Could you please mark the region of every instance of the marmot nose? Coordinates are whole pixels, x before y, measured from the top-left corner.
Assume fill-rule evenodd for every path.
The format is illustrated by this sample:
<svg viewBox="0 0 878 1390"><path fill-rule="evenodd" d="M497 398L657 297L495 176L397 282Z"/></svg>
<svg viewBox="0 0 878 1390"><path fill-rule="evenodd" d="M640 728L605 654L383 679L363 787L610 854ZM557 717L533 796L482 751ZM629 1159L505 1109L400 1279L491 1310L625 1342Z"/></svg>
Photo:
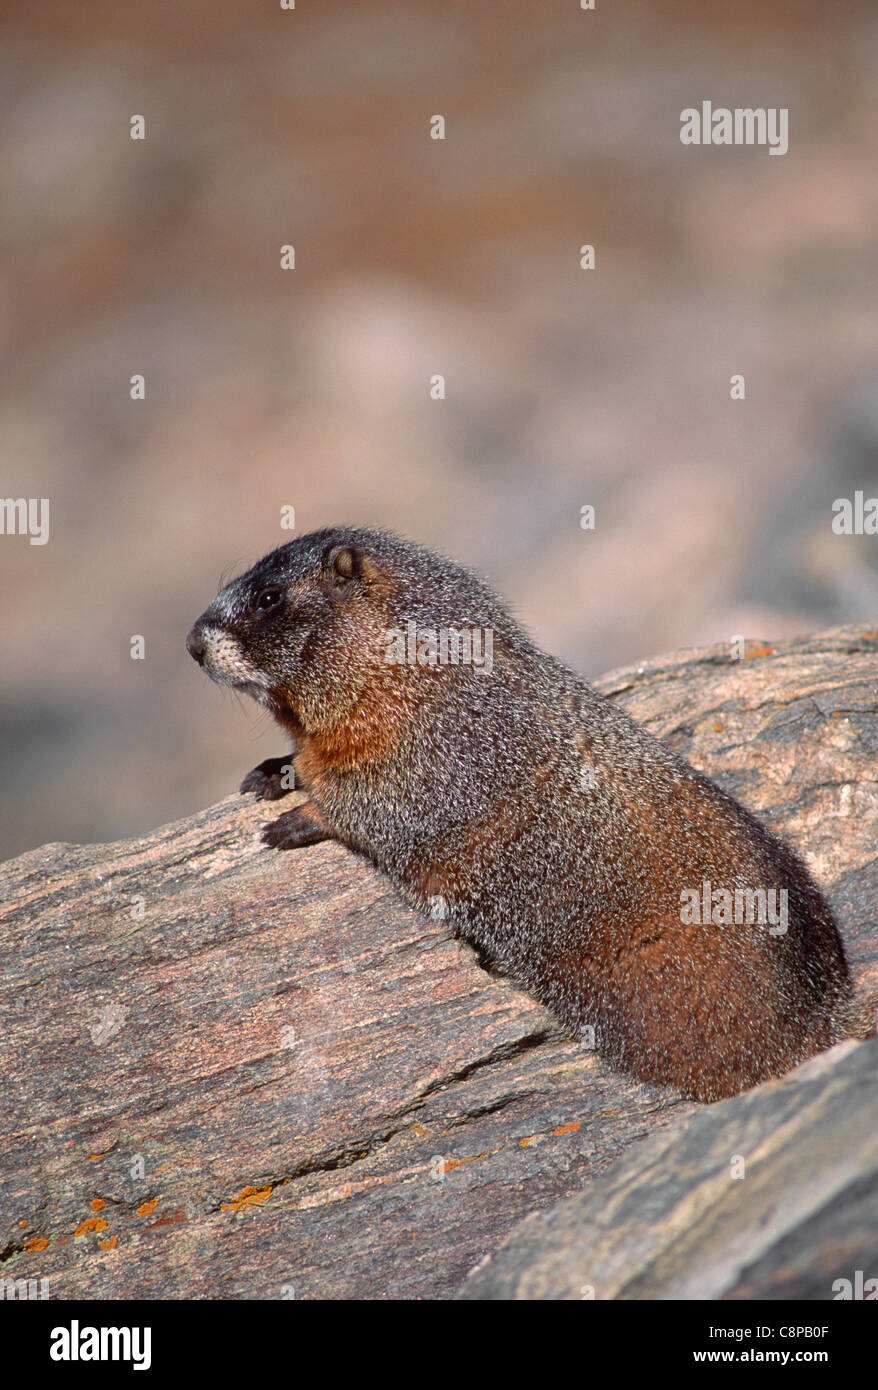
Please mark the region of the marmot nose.
<svg viewBox="0 0 878 1390"><path fill-rule="evenodd" d="M186 640L186 646L191 656L197 661L199 665L203 664L205 653L205 645L201 630L197 624L190 631Z"/></svg>

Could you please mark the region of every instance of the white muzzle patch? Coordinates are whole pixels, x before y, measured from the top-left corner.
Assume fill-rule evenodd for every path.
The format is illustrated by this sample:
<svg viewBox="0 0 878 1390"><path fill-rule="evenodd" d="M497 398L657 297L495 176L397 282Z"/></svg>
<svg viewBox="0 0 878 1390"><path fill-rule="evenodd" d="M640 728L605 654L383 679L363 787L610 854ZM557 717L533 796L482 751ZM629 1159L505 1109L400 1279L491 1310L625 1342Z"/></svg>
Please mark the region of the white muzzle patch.
<svg viewBox="0 0 878 1390"><path fill-rule="evenodd" d="M262 704L266 701L269 688L265 676L246 659L237 639L227 631L206 625L201 631L204 648L202 668L216 683L228 685L250 694Z"/></svg>

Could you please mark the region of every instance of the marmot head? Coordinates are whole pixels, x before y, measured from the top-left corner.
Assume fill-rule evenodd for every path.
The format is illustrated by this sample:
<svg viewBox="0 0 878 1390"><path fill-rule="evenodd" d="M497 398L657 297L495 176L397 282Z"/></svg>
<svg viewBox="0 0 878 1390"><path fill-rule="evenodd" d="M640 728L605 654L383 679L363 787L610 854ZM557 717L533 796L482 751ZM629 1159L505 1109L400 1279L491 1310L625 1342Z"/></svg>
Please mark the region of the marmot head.
<svg viewBox="0 0 878 1390"><path fill-rule="evenodd" d="M241 576L226 584L189 632L186 644L191 655L213 680L248 694L274 712L294 716L306 730L332 726L355 704L375 662L383 658L390 576L376 559L381 542L389 539L380 533L338 527L306 535L274 550Z"/></svg>

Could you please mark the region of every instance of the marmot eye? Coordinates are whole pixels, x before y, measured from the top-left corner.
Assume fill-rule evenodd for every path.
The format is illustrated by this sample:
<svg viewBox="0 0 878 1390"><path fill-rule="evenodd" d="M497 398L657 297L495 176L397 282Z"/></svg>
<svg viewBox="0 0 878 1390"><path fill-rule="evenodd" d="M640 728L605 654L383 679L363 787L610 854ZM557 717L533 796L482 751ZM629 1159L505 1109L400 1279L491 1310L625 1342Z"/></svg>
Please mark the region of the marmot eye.
<svg viewBox="0 0 878 1390"><path fill-rule="evenodd" d="M284 590L275 587L265 589L259 593L255 605L256 609L262 612L267 612L277 608L283 603L284 597Z"/></svg>

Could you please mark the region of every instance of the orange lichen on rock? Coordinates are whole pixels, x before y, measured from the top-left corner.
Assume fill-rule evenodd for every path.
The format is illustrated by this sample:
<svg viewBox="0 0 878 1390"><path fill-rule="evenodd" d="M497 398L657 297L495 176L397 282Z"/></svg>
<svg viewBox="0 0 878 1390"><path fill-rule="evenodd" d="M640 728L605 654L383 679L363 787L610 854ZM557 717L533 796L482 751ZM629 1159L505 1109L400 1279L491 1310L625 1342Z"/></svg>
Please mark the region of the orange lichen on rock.
<svg viewBox="0 0 878 1390"><path fill-rule="evenodd" d="M269 1199L272 1190L270 1186L259 1188L252 1186L246 1186L239 1196L227 1204L223 1204L221 1210L236 1213L247 1207L264 1203Z"/></svg>
<svg viewBox="0 0 878 1390"><path fill-rule="evenodd" d="M92 1232L99 1231L107 1229L108 1225L107 1221L101 1218L89 1218L80 1223L74 1233L75 1237Z"/></svg>

